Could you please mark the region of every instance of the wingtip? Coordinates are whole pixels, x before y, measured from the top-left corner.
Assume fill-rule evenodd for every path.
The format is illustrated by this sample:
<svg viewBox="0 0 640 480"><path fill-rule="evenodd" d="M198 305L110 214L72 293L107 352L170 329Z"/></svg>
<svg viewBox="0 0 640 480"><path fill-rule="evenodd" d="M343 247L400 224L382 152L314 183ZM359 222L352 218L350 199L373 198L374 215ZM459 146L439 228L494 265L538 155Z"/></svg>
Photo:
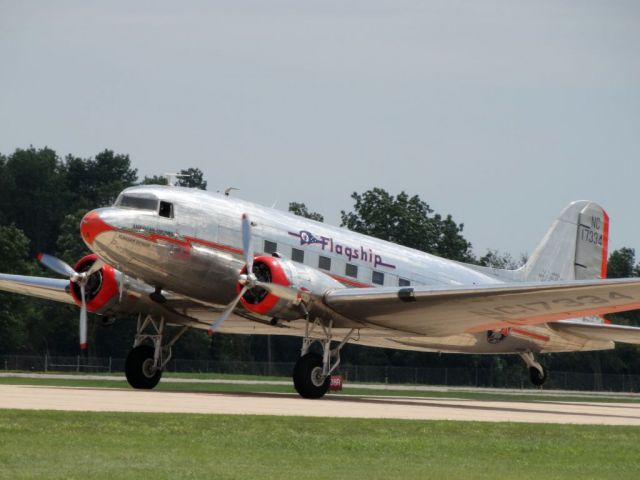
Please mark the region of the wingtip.
<svg viewBox="0 0 640 480"><path fill-rule="evenodd" d="M82 350L86 350L88 345L87 343L81 343L80 345L80 349Z"/></svg>
<svg viewBox="0 0 640 480"><path fill-rule="evenodd" d="M43 260L42 259L44 255L44 253L43 252L39 252L36 256L36 257L39 262Z"/></svg>
<svg viewBox="0 0 640 480"><path fill-rule="evenodd" d="M208 332L208 336L211 337L212 337L215 332L214 331L212 328L209 328L207 334Z"/></svg>

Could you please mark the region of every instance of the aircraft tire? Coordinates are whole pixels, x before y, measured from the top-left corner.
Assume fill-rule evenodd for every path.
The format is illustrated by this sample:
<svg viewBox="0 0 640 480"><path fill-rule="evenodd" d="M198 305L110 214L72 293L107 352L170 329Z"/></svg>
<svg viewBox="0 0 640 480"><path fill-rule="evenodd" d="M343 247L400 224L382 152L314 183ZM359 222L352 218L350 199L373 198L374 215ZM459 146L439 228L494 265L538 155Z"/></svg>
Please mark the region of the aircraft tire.
<svg viewBox="0 0 640 480"><path fill-rule="evenodd" d="M153 364L154 350L151 346L145 345L141 345L132 349L127 356L125 364L125 374L128 382L133 388L140 389L153 389L158 383L162 375L162 370L150 371Z"/></svg>
<svg viewBox="0 0 640 480"><path fill-rule="evenodd" d="M330 376L321 381L322 366L323 360L319 354L313 353L309 353L299 358L294 368L293 374L293 378L295 389L303 398L312 399L318 399L323 397L329 389L330 381Z"/></svg>
<svg viewBox="0 0 640 480"><path fill-rule="evenodd" d="M542 374L538 369L534 367L529 367L529 375L531 383L536 386L542 386L546 381L548 377L546 370L543 366Z"/></svg>

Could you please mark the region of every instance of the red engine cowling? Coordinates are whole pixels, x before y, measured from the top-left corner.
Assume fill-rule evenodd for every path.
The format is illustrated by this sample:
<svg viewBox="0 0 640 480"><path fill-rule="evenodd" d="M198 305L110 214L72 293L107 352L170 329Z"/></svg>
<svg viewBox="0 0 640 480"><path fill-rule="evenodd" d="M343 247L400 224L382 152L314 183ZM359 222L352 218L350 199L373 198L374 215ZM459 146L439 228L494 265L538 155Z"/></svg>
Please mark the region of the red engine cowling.
<svg viewBox="0 0 640 480"><path fill-rule="evenodd" d="M320 296L331 289L344 287L341 283L329 276L317 270L302 264L283 259L265 255L254 258L253 272L260 281L268 283L273 283L303 291ZM303 317L303 312L296 303L288 299L281 298L260 287L255 287L244 294L240 301L247 310L262 315L291 320ZM238 284L237 288L238 294L242 288L242 285ZM240 273L246 274L246 265Z"/></svg>
<svg viewBox="0 0 640 480"><path fill-rule="evenodd" d="M109 308L117 301L119 293L118 282L114 268L105 264L102 268L91 275L88 280L85 290L87 310L93 313L99 313ZM80 259L75 266L76 272L83 272L88 270L98 258L95 254L90 254ZM79 306L82 304L80 286L74 282L70 282L70 292L75 302Z"/></svg>

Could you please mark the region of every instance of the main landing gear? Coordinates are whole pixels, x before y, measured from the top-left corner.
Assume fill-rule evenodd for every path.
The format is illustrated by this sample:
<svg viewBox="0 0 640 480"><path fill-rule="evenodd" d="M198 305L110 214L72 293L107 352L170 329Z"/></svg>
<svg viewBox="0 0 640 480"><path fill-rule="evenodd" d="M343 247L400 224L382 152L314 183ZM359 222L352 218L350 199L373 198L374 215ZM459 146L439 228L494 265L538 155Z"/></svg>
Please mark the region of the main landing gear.
<svg viewBox="0 0 640 480"><path fill-rule="evenodd" d="M165 325L164 318L157 319L148 314L144 319L139 314L134 346L127 356L125 364L125 373L128 383L135 389L153 389L158 383L165 367L172 355L171 348L189 327L183 326L168 343L163 344ZM148 339L153 345L144 344Z"/></svg>
<svg viewBox="0 0 640 480"><path fill-rule="evenodd" d="M293 376L294 387L303 398L316 399L323 397L329 389L332 374L340 364L340 351L349 340L353 338L353 327L335 349L331 349L332 333L332 321L326 325L317 319L312 323L307 321L305 325L305 332L301 352L301 356L294 367ZM314 342L319 342L322 348L322 355L308 351ZM317 332L322 338L312 338Z"/></svg>
<svg viewBox="0 0 640 480"><path fill-rule="evenodd" d="M529 370L529 375L531 383L536 386L541 386L544 384L548 377L546 370L541 364L536 361L532 352L523 352L519 354L527 366Z"/></svg>

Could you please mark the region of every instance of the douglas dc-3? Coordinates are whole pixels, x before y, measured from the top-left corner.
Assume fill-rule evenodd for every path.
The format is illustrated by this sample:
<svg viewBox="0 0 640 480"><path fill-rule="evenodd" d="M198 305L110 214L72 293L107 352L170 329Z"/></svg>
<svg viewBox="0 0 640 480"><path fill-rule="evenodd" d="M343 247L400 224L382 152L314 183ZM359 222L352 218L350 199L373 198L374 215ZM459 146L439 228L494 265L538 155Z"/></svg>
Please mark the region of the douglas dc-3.
<svg viewBox="0 0 640 480"><path fill-rule="evenodd" d="M341 349L349 342L378 347L423 351L520 355L528 367L532 383L540 386L548 375L533 355L537 353L611 349L615 342L640 343L640 328L607 324L601 315L640 308L640 279L606 279L609 218L601 206L589 201L575 201L563 210L524 266L516 270L503 270L463 264L227 196L172 186L137 186L122 191L113 206L92 211L82 219L79 232L92 253L79 260L74 268L47 254L38 255L41 263L66 279L0 274L0 289L80 306L80 342L83 349L87 341L87 311L111 318L137 314L137 332L124 369L130 386L147 390L156 386L171 355L171 347L188 328L208 329L210 333L293 335L302 337L301 355L293 371L293 385L303 398L321 398L328 390L331 376L339 366Z"/></svg>

